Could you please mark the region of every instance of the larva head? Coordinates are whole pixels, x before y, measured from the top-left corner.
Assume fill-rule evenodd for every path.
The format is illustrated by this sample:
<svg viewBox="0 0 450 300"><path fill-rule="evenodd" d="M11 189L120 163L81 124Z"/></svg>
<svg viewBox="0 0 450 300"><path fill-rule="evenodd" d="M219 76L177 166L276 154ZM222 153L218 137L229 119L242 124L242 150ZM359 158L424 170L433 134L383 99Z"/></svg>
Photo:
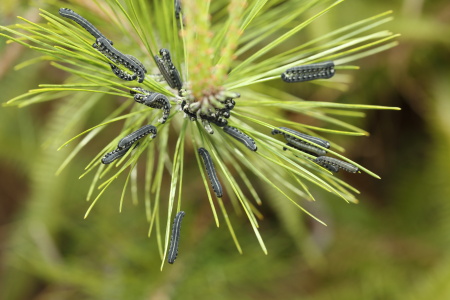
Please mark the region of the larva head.
<svg viewBox="0 0 450 300"><path fill-rule="evenodd" d="M163 59L167 61L171 61L171 58L169 50L164 48L161 48L159 51L159 52Z"/></svg>

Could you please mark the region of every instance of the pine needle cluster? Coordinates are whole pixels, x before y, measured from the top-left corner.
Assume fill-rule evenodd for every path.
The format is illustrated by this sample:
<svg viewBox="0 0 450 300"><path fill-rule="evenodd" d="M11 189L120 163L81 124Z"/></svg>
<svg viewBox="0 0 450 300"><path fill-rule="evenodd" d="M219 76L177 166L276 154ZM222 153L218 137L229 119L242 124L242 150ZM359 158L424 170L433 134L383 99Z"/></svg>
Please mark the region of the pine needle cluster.
<svg viewBox="0 0 450 300"><path fill-rule="evenodd" d="M384 30L373 32L374 28L392 20L390 11L353 23L307 41L302 41L302 32L343 1L313 0L246 0L213 1L197 0L167 1L125 0L97 0L90 3L66 4L61 1L52 1L45 10L41 9L42 22L36 23L20 17L21 23L8 27L0 26L2 36L42 54L17 66L23 68L38 62L48 62L56 69L64 71L69 77L61 84L44 84L6 102L6 106L22 106L83 95L83 102L72 121L82 117L99 101L107 101L116 98L124 99L114 111L105 114L104 121L67 140L60 148L76 143L57 173L61 173L89 142L98 146L98 153L87 166L80 178L92 175L92 183L86 199L91 201L86 217L108 187L121 177L126 177L120 201L120 211L129 185L135 199L138 188L137 164L145 168L143 184L145 211L149 224L149 234L156 233L161 256L165 258L168 249L171 219L183 207L183 187L190 182L183 171L187 161L196 159L215 221L218 227L221 213L239 252L241 247L228 217L225 200L246 215L264 252L268 252L258 229L261 215L257 207L263 202L252 182L255 177L282 195L295 206L319 222L324 223L306 210L300 201L314 201L314 188L320 188L348 202L356 203L357 190L314 161L315 156L289 144L280 137L270 134L275 128L286 127L330 142L330 149L318 146L329 155L357 167L360 172L379 178L376 174L342 154L344 148L333 140L336 135L367 136L367 132L341 119L365 116L361 111L371 109L398 109L390 107L339 103L327 101L311 101L285 91L289 84L281 82L280 75L289 68L328 61L334 61L336 75L332 78L294 84L305 85L314 84L345 91L349 76L359 68L352 63L358 59L384 51L396 45L395 34ZM57 14L61 6L72 9L95 25L121 51L136 58L148 70L143 82L121 80L110 69L111 60L92 46L95 40L82 26ZM236 103L226 122L255 142L258 151L250 151L245 145L225 132L221 127L196 116L221 111L225 98L232 98ZM157 137L141 139L139 145L111 164L105 165L100 161L104 154L115 150L120 139L147 124L155 125ZM160 122L161 110L137 103L131 91L136 88L164 95L170 103L171 110L165 122ZM154 59L160 55L160 49L169 49L174 67L179 71L183 84L183 89L175 89L162 77ZM197 149L202 147L209 151L224 189L224 197L215 197ZM122 129L107 145L96 145L96 139L109 124L122 123ZM161 199L163 182L166 178L170 182L169 198ZM304 116L305 122L293 122L288 115ZM311 125L311 120L317 120L322 126Z"/></svg>

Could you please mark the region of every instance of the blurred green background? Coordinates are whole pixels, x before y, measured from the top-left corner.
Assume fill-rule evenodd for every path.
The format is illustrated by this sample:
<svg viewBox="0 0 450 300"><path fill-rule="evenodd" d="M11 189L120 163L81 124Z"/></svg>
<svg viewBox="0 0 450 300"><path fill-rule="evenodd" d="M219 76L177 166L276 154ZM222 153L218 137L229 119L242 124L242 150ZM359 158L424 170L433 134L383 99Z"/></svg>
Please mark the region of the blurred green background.
<svg viewBox="0 0 450 300"><path fill-rule="evenodd" d="M117 184L109 189L86 221L82 218L89 204L84 201L90 182L89 178L77 180L83 168L98 150L92 142L60 176L53 175L69 151L54 151L66 139L98 122L116 103L100 101L81 124L66 124L78 105L62 100L21 108L0 107L0 299L306 299L310 300L345 299L450 299L450 158L450 2L443 0L366 1L348 0L326 15L305 33L313 36L390 9L394 10L395 20L384 27L401 34L398 47L358 62L361 67L347 92L336 94L339 102L399 106L403 111L371 111L357 124L372 134L366 138L346 138L347 156L367 167L382 177L380 181L363 174L339 174L361 191L360 204L351 205L326 194L317 194L318 201L307 207L327 223L328 227L321 226L264 190L261 183L255 183L263 195L261 231L269 251L268 257L263 254L246 219L233 213L232 220L244 252L243 256L237 253L225 226L215 227L206 198L185 199L183 208L187 213L183 226L183 237L178 261L161 272L155 238L148 239L143 203L134 206L128 198L123 212L118 214L118 204L122 186ZM60 82L64 75L47 64L39 64L14 72L15 65L36 55L15 44L7 45L0 39L0 103L44 83ZM0 18L1 25L15 24L17 15L38 21L37 9L25 1L1 1ZM197 195L202 186L196 164L184 173L198 179L187 187L186 193ZM323 90L305 90L306 96L312 99L323 98Z"/></svg>

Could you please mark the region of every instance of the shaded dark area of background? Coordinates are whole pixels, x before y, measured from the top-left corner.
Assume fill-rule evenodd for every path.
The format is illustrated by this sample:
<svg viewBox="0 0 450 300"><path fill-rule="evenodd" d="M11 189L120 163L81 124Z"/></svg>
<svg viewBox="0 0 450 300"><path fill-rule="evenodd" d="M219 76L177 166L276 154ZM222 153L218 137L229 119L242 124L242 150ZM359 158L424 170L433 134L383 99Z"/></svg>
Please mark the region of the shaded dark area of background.
<svg viewBox="0 0 450 300"><path fill-rule="evenodd" d="M53 175L68 152L55 150L61 137L51 135L66 121L56 116L67 115L76 108L63 100L24 108L0 108L0 299L309 299L450 299L450 160L448 155L450 138L450 3L444 0L364 1L348 0L322 18L310 34L317 34L390 9L394 10L395 20L384 27L401 35L398 47L357 62L361 67L348 91L339 95L339 102L399 106L401 111L371 111L357 124L371 133L370 137L345 139L348 156L380 175L380 181L363 174L340 175L361 191L360 204L351 205L325 194L318 194L318 201L307 208L329 223L328 228L317 224L298 211L267 201L261 209L265 217L260 226L270 254L264 255L244 218L231 216L245 254L238 255L225 227L215 228L207 199L193 199L184 222L182 252L176 264L159 271L160 263L155 238L147 239L147 226L142 201L136 206L127 200L122 214L117 213L121 185L110 188L86 221L82 218L89 204L84 201L90 183L89 178L78 180L79 175L97 149L92 146L78 156L77 161L58 176ZM11 68L34 55L18 45L5 45L3 38L0 47L0 98L3 102L41 83L59 82L62 75L46 64L38 64L16 72ZM0 24L13 24L17 14L37 21L37 10L22 2L4 1L0 13ZM203 188L194 163L190 171L200 180L186 187L186 194L198 195L198 186ZM86 124L96 124L101 117L101 110L115 103L97 105ZM71 136L85 129L84 124L63 133ZM321 97L321 91L311 92L311 98ZM290 218L299 226L294 228L285 221ZM276 196L264 192L258 184L266 199Z"/></svg>

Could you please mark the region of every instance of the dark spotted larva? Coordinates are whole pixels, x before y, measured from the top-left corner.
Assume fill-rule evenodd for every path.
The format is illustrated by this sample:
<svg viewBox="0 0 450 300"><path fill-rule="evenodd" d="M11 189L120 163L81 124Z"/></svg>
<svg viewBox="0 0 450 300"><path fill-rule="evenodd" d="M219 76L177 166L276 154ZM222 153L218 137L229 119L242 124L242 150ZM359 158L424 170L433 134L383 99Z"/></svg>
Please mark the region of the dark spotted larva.
<svg viewBox="0 0 450 300"><path fill-rule="evenodd" d="M128 148L137 141L141 139L147 135L151 134L151 138L155 137L157 133L157 130L155 126L151 125L146 125L141 128L133 132L120 140L118 144L118 149L127 148Z"/></svg>
<svg viewBox="0 0 450 300"><path fill-rule="evenodd" d="M181 77L178 71L172 62L169 50L162 48L159 52L162 58L161 58L156 55L155 54L154 58L159 69L164 78L171 88L175 88L179 90L182 89L183 81L182 83Z"/></svg>
<svg viewBox="0 0 450 300"><path fill-rule="evenodd" d="M101 160L102 163L105 164L109 164L116 160L117 159L125 155L127 151L131 148L131 144L127 147L123 148L119 149L119 148L113 151L106 154L105 155Z"/></svg>
<svg viewBox="0 0 450 300"><path fill-rule="evenodd" d="M318 79L328 79L334 76L335 72L334 67L334 61L328 61L321 63L317 63L295 67L287 69L281 76L282 80L289 83L296 82L301 82L313 80Z"/></svg>
<svg viewBox="0 0 450 300"><path fill-rule="evenodd" d="M170 243L169 252L167 256L167 261L169 264L173 264L178 255L178 244L180 240L181 221L182 221L185 214L184 211L180 211L175 217L173 221L172 230L172 235L170 238Z"/></svg>
<svg viewBox="0 0 450 300"><path fill-rule="evenodd" d="M209 153L206 149L202 148L198 148L198 152L202 158L209 178L213 189L215 193L218 198L221 198L223 195L222 187L218 179L216 171L211 157Z"/></svg>
<svg viewBox="0 0 450 300"><path fill-rule="evenodd" d="M252 138L240 131L236 128L229 126L224 126L226 127L223 127L224 132L225 132L242 143L248 148L252 151L256 151L257 147L255 142Z"/></svg>
<svg viewBox="0 0 450 300"><path fill-rule="evenodd" d="M335 158L326 156L318 156L314 161L318 164L325 167L327 166L325 165L329 165L337 167L351 173L357 173L359 169L351 163L345 162Z"/></svg>
<svg viewBox="0 0 450 300"><path fill-rule="evenodd" d="M155 54L154 58L158 68L166 81L169 85L171 88L175 88L175 84L172 79L169 71L165 65L163 60L159 57L156 55Z"/></svg>
<svg viewBox="0 0 450 300"><path fill-rule="evenodd" d="M137 59L133 57L132 60L129 55L125 55L112 46L105 38L99 37L93 45L94 49L95 48L108 58L115 63L120 64L134 73L138 78L138 83L142 83L145 77L146 70L142 67L142 63L136 63Z"/></svg>
<svg viewBox="0 0 450 300"><path fill-rule="evenodd" d="M176 258L177 258L178 252L179 240L180 236L181 222L184 216L185 216L185 212L183 211L179 211L181 212L178 212L174 219L174 222L172 228L172 233L171 237L169 250L168 255L168 263L173 264Z"/></svg>
<svg viewBox="0 0 450 300"><path fill-rule="evenodd" d="M106 39L104 35L95 27L88 21L84 18L70 9L66 8L60 8L59 10L59 14L64 17L72 20L79 24L81 26L93 36L97 39L98 38L104 38ZM114 43L110 40L106 40L112 45Z"/></svg>
<svg viewBox="0 0 450 300"><path fill-rule="evenodd" d="M129 92L134 95L134 100L139 103L154 108L163 110L163 116L158 120L161 124L165 123L169 116L171 108L171 104L166 96L162 94L154 92L151 92L141 88L134 88ZM136 93L137 90L143 93Z"/></svg>

